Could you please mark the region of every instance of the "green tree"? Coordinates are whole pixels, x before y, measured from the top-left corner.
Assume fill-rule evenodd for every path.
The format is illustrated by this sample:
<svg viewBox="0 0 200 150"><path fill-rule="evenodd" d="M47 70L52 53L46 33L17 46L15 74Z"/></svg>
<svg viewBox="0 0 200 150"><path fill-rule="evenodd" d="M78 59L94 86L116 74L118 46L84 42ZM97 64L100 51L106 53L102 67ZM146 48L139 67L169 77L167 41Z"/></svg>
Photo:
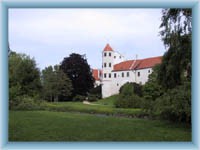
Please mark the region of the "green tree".
<svg viewBox="0 0 200 150"><path fill-rule="evenodd" d="M86 58L83 57L85 56L78 54L72 53L69 57L63 58L65 59L61 62L61 66L60 67L63 72L69 77L72 82L73 88L72 94L73 96L78 95L87 95L87 94L91 88L92 89L94 85L94 79L92 75L92 73L90 67L87 62Z"/></svg>
<svg viewBox="0 0 200 150"><path fill-rule="evenodd" d="M141 88L140 87L136 85L138 84L129 83L125 83L127 84L124 84L120 90L120 93L116 101L115 102L115 107L120 108L140 108L142 103L142 98L137 94L140 94L140 90L137 90Z"/></svg>
<svg viewBox="0 0 200 150"><path fill-rule="evenodd" d="M181 84L183 80L186 76L189 81L191 78L191 49L192 22L191 24L192 18L192 13L191 9L164 9L162 12L162 22L160 26L162 29L160 33L161 36L164 44L168 50L164 55L163 58L158 75L159 82L166 88L173 88Z"/></svg>
<svg viewBox="0 0 200 150"><path fill-rule="evenodd" d="M164 94L164 90L160 84L159 85L158 80L157 78L160 67L160 65L156 65L153 69L152 75L151 73L149 76L148 83L147 81L143 87L143 97L144 97L143 101L143 105L142 105L144 110L150 114L152 114L153 109L155 104L155 100Z"/></svg>
<svg viewBox="0 0 200 150"><path fill-rule="evenodd" d="M34 59L24 54L20 54L11 51L9 55L9 99L11 103L15 103L15 102L19 96L25 95L33 97L39 94L41 89L40 72L38 68L36 67L36 63Z"/></svg>
<svg viewBox="0 0 200 150"><path fill-rule="evenodd" d="M72 86L71 82L67 75L61 70L60 70L58 65L56 65L53 67L51 66L47 67L43 70L42 71L42 76L43 94L44 98L49 101L61 101L71 96Z"/></svg>
<svg viewBox="0 0 200 150"><path fill-rule="evenodd" d="M167 90L162 96L156 99L154 107L153 112L161 118L167 120L169 120L175 122L184 122L191 123L191 86L190 82L185 81L182 85L178 86L175 88Z"/></svg>

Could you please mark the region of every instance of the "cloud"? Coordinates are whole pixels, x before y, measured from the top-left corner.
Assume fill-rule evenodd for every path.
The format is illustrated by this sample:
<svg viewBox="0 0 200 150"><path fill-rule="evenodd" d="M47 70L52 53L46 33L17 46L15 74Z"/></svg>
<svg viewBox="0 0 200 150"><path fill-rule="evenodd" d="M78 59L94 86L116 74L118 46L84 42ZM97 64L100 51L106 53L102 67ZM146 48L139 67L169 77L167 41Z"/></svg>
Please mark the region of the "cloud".
<svg viewBox="0 0 200 150"><path fill-rule="evenodd" d="M157 48L163 50L158 34L160 21L161 11L160 9L9 9L9 41L14 50L24 49L25 53L33 54L41 67L48 65L48 61L44 62L44 55L48 55L50 60L49 64L61 61L56 59L61 59L62 55L70 54L72 51L82 53L86 53L88 57L88 61L93 64L93 67L101 67L101 58L98 60L94 60L94 55L97 57L101 57L101 52L106 43L109 42L115 47L128 55L133 55L132 52L136 48L151 49L156 47L156 44L152 44L152 42L156 42L159 47ZM149 53L146 49L142 55ZM99 54L91 54L95 52ZM121 50L125 49L129 51Z"/></svg>

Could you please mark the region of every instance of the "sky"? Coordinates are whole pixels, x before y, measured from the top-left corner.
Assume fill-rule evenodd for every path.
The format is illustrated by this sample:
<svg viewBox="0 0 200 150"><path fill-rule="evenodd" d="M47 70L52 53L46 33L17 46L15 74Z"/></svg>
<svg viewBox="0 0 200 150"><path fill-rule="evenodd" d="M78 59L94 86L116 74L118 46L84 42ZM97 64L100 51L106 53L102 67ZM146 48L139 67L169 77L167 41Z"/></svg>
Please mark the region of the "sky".
<svg viewBox="0 0 200 150"><path fill-rule="evenodd" d="M108 42L113 49L113 50L117 51L124 55L127 60L135 59L136 54L139 59L157 56L161 56L165 53L165 48L159 35L161 19L161 9L134 9L136 8L128 9L86 9L80 8L52 9L48 8L44 9L28 8L30 9L14 8L9 8L9 17L8 21L9 43L11 50L21 53L25 53L36 60L37 66L40 70L50 65L60 64L64 58L69 56L72 53L86 54L87 60L91 68L101 68L102 62L102 51Z"/></svg>

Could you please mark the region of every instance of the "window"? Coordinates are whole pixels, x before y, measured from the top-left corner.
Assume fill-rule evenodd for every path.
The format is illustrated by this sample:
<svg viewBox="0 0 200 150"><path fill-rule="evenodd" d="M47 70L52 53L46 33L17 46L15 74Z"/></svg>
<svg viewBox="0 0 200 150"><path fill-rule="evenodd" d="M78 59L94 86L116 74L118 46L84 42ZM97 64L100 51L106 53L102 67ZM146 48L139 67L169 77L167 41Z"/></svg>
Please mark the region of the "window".
<svg viewBox="0 0 200 150"><path fill-rule="evenodd" d="M104 63L104 67L106 67L106 63Z"/></svg>
<svg viewBox="0 0 200 150"><path fill-rule="evenodd" d="M109 73L109 78L111 78L111 73Z"/></svg>
<svg viewBox="0 0 200 150"><path fill-rule="evenodd" d="M121 59L121 56L118 57Z"/></svg>
<svg viewBox="0 0 200 150"><path fill-rule="evenodd" d="M127 77L129 77L129 72L127 72Z"/></svg>
<svg viewBox="0 0 200 150"><path fill-rule="evenodd" d="M124 77L124 73L122 71L122 77Z"/></svg>
<svg viewBox="0 0 200 150"><path fill-rule="evenodd" d="M115 60L116 56L114 56L114 58Z"/></svg>
<svg viewBox="0 0 200 150"><path fill-rule="evenodd" d="M104 56L106 56L106 52L105 51Z"/></svg>
<svg viewBox="0 0 200 150"><path fill-rule="evenodd" d="M109 63L109 67L111 67L111 63Z"/></svg>
<svg viewBox="0 0 200 150"><path fill-rule="evenodd" d="M150 73L150 70L148 70L148 73Z"/></svg>
<svg viewBox="0 0 200 150"><path fill-rule="evenodd" d="M111 56L111 53L109 53L109 56Z"/></svg>
<svg viewBox="0 0 200 150"><path fill-rule="evenodd" d="M140 76L140 72L138 72L138 78Z"/></svg>
<svg viewBox="0 0 200 150"><path fill-rule="evenodd" d="M119 86L119 84L117 82L117 86Z"/></svg>
<svg viewBox="0 0 200 150"><path fill-rule="evenodd" d="M106 78L106 73L104 73L104 78Z"/></svg>
<svg viewBox="0 0 200 150"><path fill-rule="evenodd" d="M114 73L114 78L116 78L116 73Z"/></svg>

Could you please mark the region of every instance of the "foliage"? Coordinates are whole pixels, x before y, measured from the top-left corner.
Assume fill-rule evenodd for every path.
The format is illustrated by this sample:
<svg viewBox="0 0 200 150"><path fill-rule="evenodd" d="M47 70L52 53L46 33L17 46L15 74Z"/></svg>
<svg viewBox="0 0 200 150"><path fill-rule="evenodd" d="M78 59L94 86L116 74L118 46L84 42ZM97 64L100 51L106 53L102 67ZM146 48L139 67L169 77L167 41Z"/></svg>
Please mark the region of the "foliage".
<svg viewBox="0 0 200 150"><path fill-rule="evenodd" d="M81 95L77 95L73 97L73 101L82 101L86 100L86 96Z"/></svg>
<svg viewBox="0 0 200 150"><path fill-rule="evenodd" d="M137 95L139 92L139 94L141 93L138 87L141 87L136 85L138 84L128 83L126 83L121 89L121 91L117 100L115 103L115 106L118 108L139 108L141 107L142 99L142 98ZM135 92L135 91L137 91L137 93L136 95ZM135 88L136 86L137 88ZM138 89L136 90L134 89Z"/></svg>
<svg viewBox="0 0 200 150"><path fill-rule="evenodd" d="M142 90L142 85L138 84L134 82L130 82L132 83L128 82L126 83L122 86L121 86L119 91L120 91L121 94L123 90L123 88L126 88L128 90L127 93L131 93L131 91L135 94L141 97L143 95ZM127 86L129 87L131 88L127 88Z"/></svg>
<svg viewBox="0 0 200 150"><path fill-rule="evenodd" d="M89 94L87 98L89 98L87 100L91 102L94 102L100 99L102 97L96 94Z"/></svg>
<svg viewBox="0 0 200 150"><path fill-rule="evenodd" d="M163 119L165 119L177 122L185 122L190 123L191 121L191 83L189 82L187 82L183 84L185 85L181 85L173 89L168 90L164 95L158 98L155 102L154 110L155 114L160 116Z"/></svg>
<svg viewBox="0 0 200 150"><path fill-rule="evenodd" d="M142 100L143 99L138 96L134 94L128 95L127 96L123 95L120 94L119 97L115 103L116 108L140 108L141 106Z"/></svg>
<svg viewBox="0 0 200 150"><path fill-rule="evenodd" d="M192 48L191 44L192 38L192 23L191 25L192 17L192 13L191 9L164 9L163 12L162 21L161 26L162 30L160 33L161 36L165 46L168 48L168 51L164 54L162 62L158 76L158 79L161 85L167 89L169 88L173 88L181 84L185 77L191 80L191 54Z"/></svg>
<svg viewBox="0 0 200 150"><path fill-rule="evenodd" d="M43 70L42 71L42 77L43 93L44 99L48 100L49 101L59 101L64 100L71 96L72 87L72 83L71 82L67 75L61 70L60 71L59 66L55 65L54 68L51 66L47 67Z"/></svg>
<svg viewBox="0 0 200 150"><path fill-rule="evenodd" d="M102 98L102 94L101 90L102 88L100 84L99 86L95 87L91 89L90 88L89 95L93 95L94 96L98 99L101 99Z"/></svg>
<svg viewBox="0 0 200 150"><path fill-rule="evenodd" d="M148 82L146 82L146 83L143 87L143 101L142 108L147 112L150 114L151 114L154 104L154 101L159 97L163 95L164 91L164 90L160 84L159 84L157 79L159 68L160 70L160 65L156 65L153 69L153 71L149 76Z"/></svg>
<svg viewBox="0 0 200 150"><path fill-rule="evenodd" d="M34 59L24 54L19 54L14 52L10 52L9 55L9 101L12 106L12 104L16 105L17 102L18 104L18 100L17 100L19 96L27 95L31 97L40 94L41 89L40 74L39 70L36 66L36 63Z"/></svg>
<svg viewBox="0 0 200 150"><path fill-rule="evenodd" d="M34 97L26 96L28 95L25 95L17 97L15 101L14 102L13 104L11 100L11 102L10 109L13 110L38 110L45 109L45 104L41 101L38 99L37 100L38 96Z"/></svg>
<svg viewBox="0 0 200 150"><path fill-rule="evenodd" d="M87 94L92 87L93 89L94 78L93 78L91 70L89 65L88 65L87 61L83 56L78 54L72 53L69 57L63 58L65 59L61 62L61 66L60 67L63 72L69 77L72 82L73 90L72 92L72 96L79 95L87 95Z"/></svg>

